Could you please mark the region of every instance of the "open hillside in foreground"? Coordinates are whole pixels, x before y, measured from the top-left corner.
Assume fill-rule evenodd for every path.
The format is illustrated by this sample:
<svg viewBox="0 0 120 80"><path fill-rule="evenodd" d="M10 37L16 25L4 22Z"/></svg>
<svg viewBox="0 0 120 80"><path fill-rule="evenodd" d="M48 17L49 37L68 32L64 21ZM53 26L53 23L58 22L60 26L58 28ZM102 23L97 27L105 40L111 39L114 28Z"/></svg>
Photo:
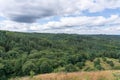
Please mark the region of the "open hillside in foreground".
<svg viewBox="0 0 120 80"><path fill-rule="evenodd" d="M115 69L119 70L120 68L120 36L118 35L86 35L66 34L53 34L33 33L20 33L16 32L0 31L0 80L6 80L9 78L19 76L19 77L24 76L41 74L45 73L62 72L68 72L85 71L89 71L108 70L115 70Z"/></svg>
<svg viewBox="0 0 120 80"><path fill-rule="evenodd" d="M39 75L32 77L15 78L10 80L120 80L120 71L114 71L110 70L112 71L103 71L89 72L80 72L66 73L58 73L44 74Z"/></svg>

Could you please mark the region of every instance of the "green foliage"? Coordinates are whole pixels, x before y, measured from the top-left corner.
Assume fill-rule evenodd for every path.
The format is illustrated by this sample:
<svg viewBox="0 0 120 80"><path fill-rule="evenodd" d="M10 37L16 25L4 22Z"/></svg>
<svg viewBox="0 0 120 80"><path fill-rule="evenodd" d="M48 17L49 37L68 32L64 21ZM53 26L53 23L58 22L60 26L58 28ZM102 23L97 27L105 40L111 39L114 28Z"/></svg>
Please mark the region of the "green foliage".
<svg viewBox="0 0 120 80"><path fill-rule="evenodd" d="M85 63L83 62L78 62L77 61L76 66L81 69L85 66Z"/></svg>
<svg viewBox="0 0 120 80"><path fill-rule="evenodd" d="M119 58L119 64L120 62L120 56Z"/></svg>
<svg viewBox="0 0 120 80"><path fill-rule="evenodd" d="M113 72L113 76L115 77L115 80L120 80L120 73L118 72L114 73Z"/></svg>
<svg viewBox="0 0 120 80"><path fill-rule="evenodd" d="M40 66L40 72L43 73L49 73L53 71L53 69L51 65L50 66L49 62L45 61L43 61Z"/></svg>
<svg viewBox="0 0 120 80"><path fill-rule="evenodd" d="M94 65L97 66L95 65L100 65L100 59L98 59L94 61Z"/></svg>
<svg viewBox="0 0 120 80"><path fill-rule="evenodd" d="M28 61L24 63L22 67L22 69L23 73L29 75L30 72L33 71L37 71L37 68L35 64L31 61Z"/></svg>
<svg viewBox="0 0 120 80"><path fill-rule="evenodd" d="M115 67L114 63L111 61L107 61L107 58L111 58L118 59L120 62L120 36L104 35L89 35L63 34L52 34L32 33L23 33L4 31L0 31L0 70L1 76L0 76L2 80L6 80L4 78L8 77L23 76L29 75L33 75L33 71L36 74L42 73L46 73L63 71L70 72L82 70L90 71L93 70L103 70L103 68L101 64L101 62L98 58L102 57L103 59L103 61L107 62L111 67ZM94 67L92 68L88 66L85 65L86 61L89 61L94 62Z"/></svg>
<svg viewBox="0 0 120 80"><path fill-rule="evenodd" d="M1 62L0 65L0 70L4 68L4 66Z"/></svg>
<svg viewBox="0 0 120 80"><path fill-rule="evenodd" d="M69 64L65 66L65 71L68 72L72 72L79 71L77 69L74 65L70 64Z"/></svg>
<svg viewBox="0 0 120 80"><path fill-rule="evenodd" d="M4 68L4 64L0 63L0 80L7 80L7 77L5 75Z"/></svg>
<svg viewBox="0 0 120 80"><path fill-rule="evenodd" d="M108 60L104 57L102 57L103 61L107 62L106 61Z"/></svg>
<svg viewBox="0 0 120 80"><path fill-rule="evenodd" d="M34 71L30 71L30 76L32 79L35 74L35 72Z"/></svg>
<svg viewBox="0 0 120 80"><path fill-rule="evenodd" d="M114 66L113 69L116 70L120 70L120 66Z"/></svg>
<svg viewBox="0 0 120 80"><path fill-rule="evenodd" d="M113 61L107 61L108 64L112 67L114 67L114 65Z"/></svg>
<svg viewBox="0 0 120 80"><path fill-rule="evenodd" d="M103 70L103 68L100 63L100 59L98 59L94 61L94 67L98 70Z"/></svg>
<svg viewBox="0 0 120 80"><path fill-rule="evenodd" d="M63 67L59 67L56 69L54 69L54 72L65 72L65 68Z"/></svg>
<svg viewBox="0 0 120 80"><path fill-rule="evenodd" d="M86 71L95 71L97 69L93 68L87 67L83 70Z"/></svg>

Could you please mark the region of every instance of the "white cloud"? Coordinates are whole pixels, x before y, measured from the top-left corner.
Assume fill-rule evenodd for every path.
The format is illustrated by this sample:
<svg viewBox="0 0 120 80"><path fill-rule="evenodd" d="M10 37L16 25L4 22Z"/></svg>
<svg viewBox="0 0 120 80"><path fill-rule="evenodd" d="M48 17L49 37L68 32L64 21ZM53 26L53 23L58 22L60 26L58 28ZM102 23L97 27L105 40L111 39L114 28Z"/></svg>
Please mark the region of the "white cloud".
<svg viewBox="0 0 120 80"><path fill-rule="evenodd" d="M22 31L20 32L24 31L23 32L28 30L29 24L25 25L27 24L21 23L22 24L11 21L8 21L4 20L6 21L1 21L0 24L0 30L4 30L17 31Z"/></svg>
<svg viewBox="0 0 120 80"><path fill-rule="evenodd" d="M99 12L106 9L113 9L120 8L120 0L0 0L0 15L4 16L9 19L14 21L21 22L29 23L34 22L38 19L51 16L60 15L71 14L82 13L82 11L87 10L90 12Z"/></svg>
<svg viewBox="0 0 120 80"><path fill-rule="evenodd" d="M49 28L64 28L65 26L65 28L69 27L67 28L72 27L78 26L81 27L87 27L88 26L90 28L95 27L106 26L110 25L119 24L120 22L119 23L120 17L117 15L112 15L108 18L102 17L103 16L91 17L84 16L72 17L63 17L59 20L61 21L53 21L46 23L48 24L46 24L42 26L47 26Z"/></svg>
<svg viewBox="0 0 120 80"><path fill-rule="evenodd" d="M120 16L116 15L111 15L110 17L106 18L101 16L91 17L84 16L72 17L63 17L59 20L61 21L49 21L49 22L44 24L36 23L31 24L23 23L19 23L11 21L4 21L0 23L1 26L0 27L1 30L19 31L26 32L35 32L52 33L69 33L86 34L120 34Z"/></svg>
<svg viewBox="0 0 120 80"><path fill-rule="evenodd" d="M0 0L0 16L5 17L6 17L7 20L1 20L0 23L0 30L21 31L19 32L30 32L34 31L35 32L54 33L68 33L87 34L120 34L120 15L114 15L114 14L107 18L103 16L94 16L90 17L89 15L87 16L77 15L79 14L83 13L82 12L87 10L89 13L100 12L101 12L106 9L120 9L120 0ZM38 23L35 21L42 18L50 19L47 21L50 21L43 24L39 23ZM55 16L57 16L60 15L60 20L55 21L53 20L51 21L50 17ZM68 15L70 17L64 17L64 15ZM73 17L69 15L73 15L71 14L76 15Z"/></svg>

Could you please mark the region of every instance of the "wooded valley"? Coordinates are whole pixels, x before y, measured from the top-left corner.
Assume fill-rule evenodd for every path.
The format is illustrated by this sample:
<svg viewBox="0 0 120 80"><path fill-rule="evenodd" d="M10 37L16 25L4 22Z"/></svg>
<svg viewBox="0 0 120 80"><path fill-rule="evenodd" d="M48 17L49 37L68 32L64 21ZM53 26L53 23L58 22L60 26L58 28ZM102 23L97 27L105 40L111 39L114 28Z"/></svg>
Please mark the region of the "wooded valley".
<svg viewBox="0 0 120 80"><path fill-rule="evenodd" d="M24 33L14 32L4 31L0 31L0 80L6 80L9 78L19 76L25 76L34 74L34 75L46 73L57 72L67 72L86 71L91 71L116 69L120 70L120 36L118 35L87 35L67 34L59 34L39 33Z"/></svg>

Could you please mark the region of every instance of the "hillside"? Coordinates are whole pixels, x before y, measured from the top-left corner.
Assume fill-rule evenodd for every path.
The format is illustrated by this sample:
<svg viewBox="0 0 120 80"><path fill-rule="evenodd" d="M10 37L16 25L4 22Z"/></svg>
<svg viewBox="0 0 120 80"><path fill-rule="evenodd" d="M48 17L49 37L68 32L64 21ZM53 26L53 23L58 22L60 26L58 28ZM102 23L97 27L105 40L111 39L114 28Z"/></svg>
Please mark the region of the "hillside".
<svg viewBox="0 0 120 80"><path fill-rule="evenodd" d="M11 80L119 80L120 78L120 71L114 71L110 70L112 71L108 70L110 71L100 71L92 72L94 71L90 72L80 72L66 73L58 73L44 74L38 75L33 77L29 77L15 78L14 79L12 78Z"/></svg>
<svg viewBox="0 0 120 80"><path fill-rule="evenodd" d="M53 34L45 33L47 34L39 33L24 33L14 32L4 31L0 31L0 80L6 80L9 78L19 76L24 76L41 74L45 73L58 72L67 72L86 71L92 71L105 70L120 69L120 36L118 35L87 35L67 34Z"/></svg>

